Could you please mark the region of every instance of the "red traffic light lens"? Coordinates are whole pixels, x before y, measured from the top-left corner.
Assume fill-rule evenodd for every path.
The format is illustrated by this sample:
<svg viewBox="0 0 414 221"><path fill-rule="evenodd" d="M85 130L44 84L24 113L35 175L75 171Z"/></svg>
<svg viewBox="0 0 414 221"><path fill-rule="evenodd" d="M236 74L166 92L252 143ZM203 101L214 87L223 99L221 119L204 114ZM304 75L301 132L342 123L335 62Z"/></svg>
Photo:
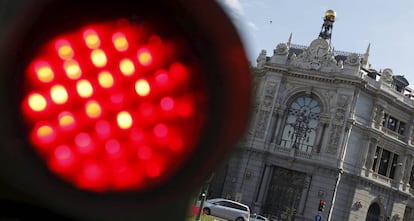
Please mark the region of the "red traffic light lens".
<svg viewBox="0 0 414 221"><path fill-rule="evenodd" d="M21 107L32 145L51 171L66 181L81 189L100 192L146 189L152 185L168 178L185 160L195 148L202 130L208 106L205 83L199 68L200 64L190 47L178 36L161 35L144 24L133 23L124 19L87 25L60 35L43 44L37 51L27 67L24 82L25 89Z"/></svg>

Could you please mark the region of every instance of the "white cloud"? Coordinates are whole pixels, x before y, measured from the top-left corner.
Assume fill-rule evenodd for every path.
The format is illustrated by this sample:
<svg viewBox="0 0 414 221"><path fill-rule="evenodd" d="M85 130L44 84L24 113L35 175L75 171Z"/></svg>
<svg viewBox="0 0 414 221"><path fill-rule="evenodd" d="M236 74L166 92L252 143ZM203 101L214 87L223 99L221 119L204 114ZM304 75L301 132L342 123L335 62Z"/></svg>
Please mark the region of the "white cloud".
<svg viewBox="0 0 414 221"><path fill-rule="evenodd" d="M247 24L248 27L252 29L258 31L256 30L260 30L259 29L256 24L250 21L248 21Z"/></svg>

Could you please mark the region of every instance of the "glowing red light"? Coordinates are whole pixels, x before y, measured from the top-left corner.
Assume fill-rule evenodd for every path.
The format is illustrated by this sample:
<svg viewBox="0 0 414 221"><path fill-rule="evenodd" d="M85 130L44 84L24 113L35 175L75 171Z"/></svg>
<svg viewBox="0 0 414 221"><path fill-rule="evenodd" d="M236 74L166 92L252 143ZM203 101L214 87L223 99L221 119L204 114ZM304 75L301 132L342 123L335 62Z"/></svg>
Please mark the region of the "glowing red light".
<svg viewBox="0 0 414 221"><path fill-rule="evenodd" d="M157 124L154 128L154 132L155 136L159 138L163 138L167 136L168 132L168 127L166 125L162 124Z"/></svg>
<svg viewBox="0 0 414 221"><path fill-rule="evenodd" d="M170 97L164 97L166 98L162 98L160 102L161 108L166 111L172 110L174 107L174 100Z"/></svg>
<svg viewBox="0 0 414 221"><path fill-rule="evenodd" d="M54 156L52 156L52 159L55 160L56 167L60 169L59 170L68 168L73 165L74 161L74 154L70 148L71 147L65 146L67 145L63 145L57 147L54 152Z"/></svg>
<svg viewBox="0 0 414 221"><path fill-rule="evenodd" d="M159 176L161 172L161 166L155 162L151 162L147 164L147 169L146 171L148 176L154 178Z"/></svg>
<svg viewBox="0 0 414 221"><path fill-rule="evenodd" d="M202 129L207 106L206 91L202 75L197 67L197 57L191 53L191 45L177 44L175 53L165 58L165 50L160 45L173 45L178 36L164 37L145 25L114 21L91 25L57 36L39 48L26 70L24 84L28 86L21 104L22 113L28 126L31 143L52 172L66 181L81 189L100 192L132 190L142 190L169 178L181 166L194 150ZM194 59L182 59L193 55Z"/></svg>
<svg viewBox="0 0 414 221"><path fill-rule="evenodd" d="M152 61L152 55L150 51L148 49L144 48L138 51L137 56L139 63L144 66L148 66L151 65Z"/></svg>
<svg viewBox="0 0 414 221"><path fill-rule="evenodd" d="M80 153L85 154L91 153L93 150L93 148L91 138L87 133L81 133L75 136L75 143L77 147L77 149Z"/></svg>
<svg viewBox="0 0 414 221"><path fill-rule="evenodd" d="M110 134L110 126L109 122L108 122L104 120L99 120L101 121L96 122L95 127L95 129L98 135L100 135L102 137L108 137Z"/></svg>
<svg viewBox="0 0 414 221"><path fill-rule="evenodd" d="M151 158L152 154L152 149L149 147L145 145L138 147L138 157L143 160L147 160Z"/></svg>

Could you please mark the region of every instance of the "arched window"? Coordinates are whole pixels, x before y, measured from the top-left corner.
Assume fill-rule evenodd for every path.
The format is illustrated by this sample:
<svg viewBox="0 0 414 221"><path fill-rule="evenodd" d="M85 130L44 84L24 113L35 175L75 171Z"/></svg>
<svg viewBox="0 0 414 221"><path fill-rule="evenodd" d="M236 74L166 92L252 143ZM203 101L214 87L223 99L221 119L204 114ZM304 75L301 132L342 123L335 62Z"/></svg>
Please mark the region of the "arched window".
<svg viewBox="0 0 414 221"><path fill-rule="evenodd" d="M380 205L379 207L378 203L375 203L371 204L368 210L367 214L366 221L379 221L383 219L380 219L380 212L381 214Z"/></svg>
<svg viewBox="0 0 414 221"><path fill-rule="evenodd" d="M321 108L319 102L310 95L306 95L297 98L291 103L288 109L288 115L284 126L281 145L285 147L294 148L301 151L306 152L311 152L316 139L316 129L319 123Z"/></svg>

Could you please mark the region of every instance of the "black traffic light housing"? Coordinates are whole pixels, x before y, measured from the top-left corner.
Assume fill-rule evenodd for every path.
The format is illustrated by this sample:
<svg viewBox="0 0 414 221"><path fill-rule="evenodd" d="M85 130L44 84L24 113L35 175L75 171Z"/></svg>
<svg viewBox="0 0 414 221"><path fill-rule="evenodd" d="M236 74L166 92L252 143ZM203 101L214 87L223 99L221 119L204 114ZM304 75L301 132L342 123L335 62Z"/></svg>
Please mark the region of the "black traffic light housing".
<svg viewBox="0 0 414 221"><path fill-rule="evenodd" d="M166 213L170 220L180 220L185 217L187 206L191 193L197 189L223 159L229 154L238 138L242 135L250 112L250 76L249 67L241 41L232 23L220 7L215 1L205 0L195 2L190 0L112 1L84 0L63 0L59 1L32 1L25 10L15 15L12 24L8 24L7 32L2 39L0 51L1 56L0 75L0 122L0 171L1 199L5 201L19 202L15 205L34 205L36 209L47 208L40 216L57 213L78 220L137 220L164 220ZM31 147L27 137L27 132L20 113L20 102L23 85L21 83L24 69L38 47L57 34L81 26L86 22L108 20L125 16L137 22L153 22L155 26L173 25L188 39L202 62L203 73L209 91L210 105L202 135L198 143L198 147L184 163L180 170L164 182L144 191L136 191L101 193L95 193L77 189L54 176L45 166Z"/></svg>
<svg viewBox="0 0 414 221"><path fill-rule="evenodd" d="M320 200L319 202L318 209L319 212L323 212L325 207L325 203L326 204L324 200Z"/></svg>

